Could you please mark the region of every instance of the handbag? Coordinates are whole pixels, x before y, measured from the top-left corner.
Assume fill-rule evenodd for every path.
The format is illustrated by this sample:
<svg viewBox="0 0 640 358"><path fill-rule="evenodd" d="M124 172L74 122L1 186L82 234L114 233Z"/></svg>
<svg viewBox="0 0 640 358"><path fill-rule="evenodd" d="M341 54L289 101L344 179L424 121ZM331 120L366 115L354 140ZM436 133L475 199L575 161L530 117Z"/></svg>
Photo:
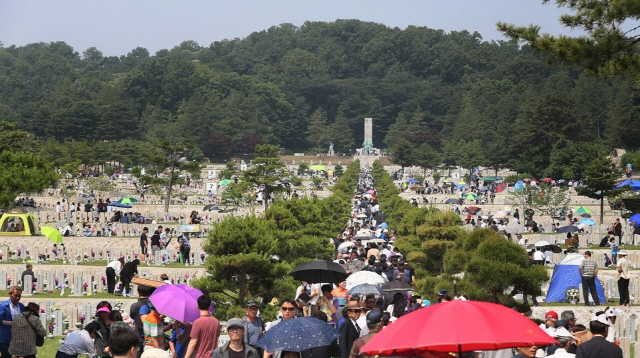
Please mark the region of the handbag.
<svg viewBox="0 0 640 358"><path fill-rule="evenodd" d="M43 335L39 335L36 330L32 324L29 320L30 315L28 316L24 316L24 313L23 315L28 324L34 332L36 337L36 346L41 347L44 345L45 340L45 336Z"/></svg>

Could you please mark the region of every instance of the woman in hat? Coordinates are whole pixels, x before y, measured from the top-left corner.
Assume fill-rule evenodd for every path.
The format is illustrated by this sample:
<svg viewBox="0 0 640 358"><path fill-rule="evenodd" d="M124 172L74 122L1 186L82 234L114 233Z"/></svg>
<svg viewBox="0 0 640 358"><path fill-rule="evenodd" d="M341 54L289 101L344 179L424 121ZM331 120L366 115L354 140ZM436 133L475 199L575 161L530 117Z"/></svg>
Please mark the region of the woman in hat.
<svg viewBox="0 0 640 358"><path fill-rule="evenodd" d="M94 340L94 344L96 351L98 355L103 354L108 346L108 342L110 330L110 323L108 319L110 313L112 309L111 304L107 301L102 301L97 304L96 310L96 319L92 322L96 322L98 326L98 329L96 329L96 336Z"/></svg>
<svg viewBox="0 0 640 358"><path fill-rule="evenodd" d="M33 302L29 302L25 307L23 313L13 317L12 336L9 348L9 353L16 357L35 358L37 353L36 342L36 335L45 336L46 332L39 318L39 305Z"/></svg>

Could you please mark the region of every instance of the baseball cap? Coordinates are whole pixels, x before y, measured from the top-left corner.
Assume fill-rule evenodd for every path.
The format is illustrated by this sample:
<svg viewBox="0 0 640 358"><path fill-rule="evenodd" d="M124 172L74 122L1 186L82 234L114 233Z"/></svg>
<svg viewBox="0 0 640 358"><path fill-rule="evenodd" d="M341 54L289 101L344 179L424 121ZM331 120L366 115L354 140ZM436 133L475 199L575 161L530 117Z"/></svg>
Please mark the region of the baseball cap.
<svg viewBox="0 0 640 358"><path fill-rule="evenodd" d="M548 311L545 315L545 319L553 319L558 320L558 314L554 311Z"/></svg>
<svg viewBox="0 0 640 358"><path fill-rule="evenodd" d="M255 300L249 300L248 302L247 300L246 307L259 307L259 306Z"/></svg>
<svg viewBox="0 0 640 358"><path fill-rule="evenodd" d="M605 314L595 315L595 314L592 316L590 321L596 321L605 324L605 325L612 326L611 322L610 322Z"/></svg>
<svg viewBox="0 0 640 358"><path fill-rule="evenodd" d="M441 288L439 291L438 295L441 296L443 296L448 295L448 291L444 288Z"/></svg>
<svg viewBox="0 0 640 358"><path fill-rule="evenodd" d="M610 307L605 312L606 317L619 317L623 315L623 311L620 310L616 308Z"/></svg>
<svg viewBox="0 0 640 358"><path fill-rule="evenodd" d="M244 325L241 319L237 318L231 318L227 323L227 329L236 327L239 328L243 328L244 330Z"/></svg>
<svg viewBox="0 0 640 358"><path fill-rule="evenodd" d="M375 325L381 322L383 317L383 312L379 309L373 309L367 313L366 316L366 322L368 326L371 325Z"/></svg>

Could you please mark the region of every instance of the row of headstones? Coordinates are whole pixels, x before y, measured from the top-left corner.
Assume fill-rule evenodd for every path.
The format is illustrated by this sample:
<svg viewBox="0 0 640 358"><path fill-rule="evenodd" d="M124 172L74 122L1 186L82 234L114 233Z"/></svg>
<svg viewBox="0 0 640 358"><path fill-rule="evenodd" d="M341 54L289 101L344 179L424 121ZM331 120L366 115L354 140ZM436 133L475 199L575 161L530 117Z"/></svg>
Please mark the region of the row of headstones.
<svg viewBox="0 0 640 358"><path fill-rule="evenodd" d="M34 293L53 292L60 290L61 297L66 292L70 292L71 296L83 296L91 293L93 294L107 290L107 283L104 271L100 270L88 270L81 272L66 272L62 270L48 270L45 272L38 272L35 274L36 282L33 281L31 276L25 276L25 281L20 283L23 290L23 295L27 296ZM22 268L16 267L13 272L5 270L0 270L0 290L7 290L10 286L18 284L21 279ZM177 284L181 283L186 284L193 278L197 277L197 271L183 270L174 270L166 272L172 283ZM141 269L139 272L139 277L157 280L161 280L158 274L153 274L147 269Z"/></svg>
<svg viewBox="0 0 640 358"><path fill-rule="evenodd" d="M48 210L44 210L34 213L40 222L54 222L61 227L65 227L69 222L78 223L87 222L93 225L96 224L100 227L107 225L117 209L126 212L138 212L134 209L118 208L113 212L99 213L98 216L100 220L99 223L95 223L93 213L89 213L88 217L86 212L76 212L75 216L67 212L59 215L54 211ZM145 219L151 219L156 222L173 222L177 221L181 224L187 224L192 208L188 208L180 212L169 212L171 213L158 212L152 213L148 211L141 213ZM126 227L122 229L123 235L131 230L134 234L134 229L138 229L137 232L139 234L142 227L152 225L150 224L140 224L134 223L124 224L120 223L111 223L118 225L125 225ZM211 212L201 212L198 207L199 214L202 218L202 224L210 224L217 221L219 215L215 215ZM168 227L177 227L177 225L168 225ZM137 225L132 227L126 225Z"/></svg>
<svg viewBox="0 0 640 358"><path fill-rule="evenodd" d="M33 247L23 244L16 248L9 247L9 251L15 252L13 256L6 256L0 257L0 263L3 258L10 259L35 260L38 262L45 262L63 260L63 264L76 264L84 262L99 261L105 260L109 262L123 256L126 262L130 261L136 258L140 258L140 251L139 247L122 248L121 244L117 245L120 247L108 246L104 249L95 249L96 244L95 241L90 241L85 244L75 245L64 250L60 247L57 248L55 254L52 249L39 246ZM175 262L181 259L180 254L176 247L177 241L173 240L171 244L165 249L149 253L149 263L155 266L161 266L167 263ZM190 258L184 258L180 262L188 260L191 265L203 265L207 255L197 242L191 242L191 247Z"/></svg>

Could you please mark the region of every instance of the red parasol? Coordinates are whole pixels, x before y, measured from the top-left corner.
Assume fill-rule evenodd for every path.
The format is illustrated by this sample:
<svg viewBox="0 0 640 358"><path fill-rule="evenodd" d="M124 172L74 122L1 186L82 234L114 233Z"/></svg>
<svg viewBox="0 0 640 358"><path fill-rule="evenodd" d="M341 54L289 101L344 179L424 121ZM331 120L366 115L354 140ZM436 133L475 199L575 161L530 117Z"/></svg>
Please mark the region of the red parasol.
<svg viewBox="0 0 640 358"><path fill-rule="evenodd" d="M419 309L400 318L372 338L361 350L368 355L397 356L420 356L427 352L464 352L478 350L491 350L538 345L546 346L557 342L531 320L516 311L500 305L478 301L453 301Z"/></svg>

